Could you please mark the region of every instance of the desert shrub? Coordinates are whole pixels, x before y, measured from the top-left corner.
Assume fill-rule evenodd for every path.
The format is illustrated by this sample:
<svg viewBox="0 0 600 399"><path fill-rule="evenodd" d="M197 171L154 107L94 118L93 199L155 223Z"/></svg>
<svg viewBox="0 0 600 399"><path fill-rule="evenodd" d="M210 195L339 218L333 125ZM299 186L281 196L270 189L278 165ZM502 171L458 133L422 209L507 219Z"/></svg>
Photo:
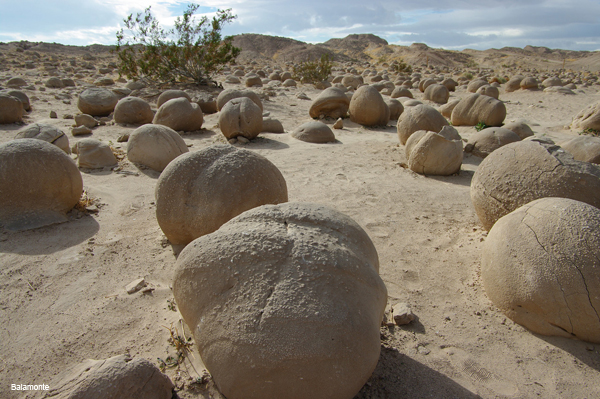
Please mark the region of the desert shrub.
<svg viewBox="0 0 600 399"><path fill-rule="evenodd" d="M311 83L324 81L329 77L333 64L333 58L328 54L322 54L320 60L316 61L309 61L303 62L293 67L293 78L304 83Z"/></svg>
<svg viewBox="0 0 600 399"><path fill-rule="evenodd" d="M469 72L466 72L462 74L464 77L470 80L472 80L474 76L473 74Z"/></svg>
<svg viewBox="0 0 600 399"><path fill-rule="evenodd" d="M235 59L241 50L233 46L231 36L222 38L221 30L224 25L237 17L231 14L231 9L219 10L211 21L205 16L198 20L193 16L199 6L195 4L189 4L182 17L176 19L174 28L166 31L161 28L157 19L152 15L149 7L142 13L137 13L135 19L131 13L124 21L125 25L129 32L126 34L123 28L116 33L117 39L116 51L119 60L118 67L119 74L131 78L144 79L156 82L178 82L191 81L197 84L206 84L211 81L213 75L220 70L223 65Z"/></svg>
<svg viewBox="0 0 600 399"><path fill-rule="evenodd" d="M486 125L485 122L481 121L475 126L476 131L478 131L478 132L491 126Z"/></svg>
<svg viewBox="0 0 600 399"><path fill-rule="evenodd" d="M600 131L591 128L587 128L580 132L579 131L579 135L585 135L600 136Z"/></svg>
<svg viewBox="0 0 600 399"><path fill-rule="evenodd" d="M398 73L403 72L408 73L412 73L412 68L411 66L406 64L402 59L398 60L394 60L390 65L391 70Z"/></svg>

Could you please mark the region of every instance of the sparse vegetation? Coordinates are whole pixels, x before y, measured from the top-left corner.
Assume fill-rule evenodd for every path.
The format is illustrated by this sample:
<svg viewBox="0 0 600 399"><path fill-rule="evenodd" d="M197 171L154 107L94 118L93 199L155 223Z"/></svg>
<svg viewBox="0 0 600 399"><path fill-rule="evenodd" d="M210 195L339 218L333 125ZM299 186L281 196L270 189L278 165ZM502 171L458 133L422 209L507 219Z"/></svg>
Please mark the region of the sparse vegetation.
<svg viewBox="0 0 600 399"><path fill-rule="evenodd" d="M466 62L465 66L468 68L479 68L479 64L473 60L471 58L470 60Z"/></svg>
<svg viewBox="0 0 600 399"><path fill-rule="evenodd" d="M402 72L407 73L412 73L412 67L404 62L401 58L400 60L394 60L390 65L390 69L393 71L398 73Z"/></svg>
<svg viewBox="0 0 600 399"><path fill-rule="evenodd" d="M579 131L579 135L587 135L600 136L600 131L591 128L587 128L580 132Z"/></svg>
<svg viewBox="0 0 600 399"><path fill-rule="evenodd" d="M328 78L331 72L333 64L333 58L328 54L322 54L319 61L311 61L303 62L293 67L293 78L303 83L312 83L324 81Z"/></svg>
<svg viewBox="0 0 600 399"><path fill-rule="evenodd" d="M170 327L162 326L169 331L170 335L168 343L176 349L176 356L169 356L164 360L160 358L157 358L159 367L163 373L166 368L172 368L177 367L182 364L186 357L191 353L191 349L193 345L192 338L190 337L186 337L183 328L183 323L182 326L182 335L179 334L179 330L171 324Z"/></svg>
<svg viewBox="0 0 600 399"><path fill-rule="evenodd" d="M471 80L472 80L474 76L473 74L469 72L465 72L464 74L463 72L463 76L468 79Z"/></svg>
<svg viewBox="0 0 600 399"><path fill-rule="evenodd" d="M119 74L130 78L144 79L154 82L181 82L190 81L200 85L212 82L212 76L221 69L223 65L235 59L241 50L233 46L231 37L222 38L221 31L223 25L232 21L236 16L232 15L230 9L218 11L211 21L205 16L197 20L194 15L199 6L191 3L182 16L176 19L174 28L166 31L161 28L158 21L152 14L149 7L134 18L132 14L124 20L128 34L122 29L116 33L117 39L116 52L119 60L118 67Z"/></svg>
<svg viewBox="0 0 600 399"><path fill-rule="evenodd" d="M475 127L476 131L478 131L478 132L484 129L490 127L487 125L482 121L480 121Z"/></svg>

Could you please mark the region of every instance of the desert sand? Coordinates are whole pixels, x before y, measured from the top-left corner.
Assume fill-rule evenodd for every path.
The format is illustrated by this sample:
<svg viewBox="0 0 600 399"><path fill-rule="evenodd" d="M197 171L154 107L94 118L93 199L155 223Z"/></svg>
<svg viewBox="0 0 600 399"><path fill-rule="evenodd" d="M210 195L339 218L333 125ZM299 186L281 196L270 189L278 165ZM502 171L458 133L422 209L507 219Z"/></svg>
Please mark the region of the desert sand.
<svg viewBox="0 0 600 399"><path fill-rule="evenodd" d="M481 159L466 153L460 173L446 177L427 177L407 170L403 146L399 143L394 120L384 127L367 128L345 119L343 129L333 129L338 142L327 144L311 144L294 139L287 133L308 120L311 101L298 98L299 92L314 100L321 91L311 85L300 84L296 87L253 88L263 98L264 111L282 122L286 134L262 133L247 144L233 144L265 156L280 169L287 183L290 202L318 202L332 207L356 220L372 238L380 257L380 274L387 288L390 304L409 303L417 319L407 326L381 327L381 356L376 370L356 398L600 398L600 346L582 341L537 335L512 322L494 307L484 292L479 275L481 249L486 233L474 212L469 193L471 179ZM21 232L0 230L0 398L40 398L44 392L11 392L9 384L53 384L60 374L86 359L102 359L125 353L157 363L175 352L168 342L170 325L182 329L170 287L177 251L169 243L156 222L154 190L159 173L133 165L124 157L114 170L81 170L85 191L92 202L86 211L71 211L69 222ZM33 89L22 89L29 97L33 108L24 118L24 123L48 123L67 133L71 146L82 137L92 137L112 145L117 153L125 151L127 145L116 140L137 127L110 123L94 128L91 135L76 137L71 135L78 94L99 77L119 78L114 68L101 74L98 70L116 59L104 49L60 48L47 45L18 52L15 43L0 45L0 87L11 77L22 76ZM518 90L508 94L500 86L500 98L507 106L506 122L523 119L539 137L547 137L559 143L579 135L568 127L575 113L600 99L598 84L574 88L574 95ZM166 368L181 398L222 398L209 377L198 381L205 371L197 352L178 367ZM218 114L205 115L203 130L181 135L192 152L217 143L227 143L217 126ZM77 86L60 89L45 88L43 82L52 75L74 78ZM72 59L95 67L77 78L64 67ZM126 284L143 277L152 290L127 295ZM23 124L0 125L0 143L9 142ZM156 98L164 88L144 89L138 94L156 108ZM551 75L535 60L529 65L515 65L508 75L537 68ZM183 86L193 97L204 90L218 95L218 90ZM466 141L477 131L465 126L456 128ZM466 86L459 86L449 100L466 96ZM255 67L276 66L277 61L258 59ZM460 76L460 72L440 69L436 75ZM586 71L598 67L597 60L581 67ZM23 68L23 61L37 59L31 68ZM423 93L412 88L415 99L423 99ZM364 67L364 61L354 63L359 73ZM117 82L111 89L124 87L125 82ZM223 84L224 88L244 86L237 84ZM374 62L371 69L386 69ZM82 55L93 54L86 62ZM59 118L49 118L52 110Z"/></svg>

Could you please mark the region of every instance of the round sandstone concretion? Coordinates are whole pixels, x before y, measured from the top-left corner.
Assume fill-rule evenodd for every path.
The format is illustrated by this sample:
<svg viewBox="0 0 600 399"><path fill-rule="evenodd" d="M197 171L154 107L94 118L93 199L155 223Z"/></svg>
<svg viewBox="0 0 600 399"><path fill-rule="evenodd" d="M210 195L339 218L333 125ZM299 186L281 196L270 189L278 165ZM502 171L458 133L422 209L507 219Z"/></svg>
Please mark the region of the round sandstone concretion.
<svg viewBox="0 0 600 399"><path fill-rule="evenodd" d="M454 79L450 78L446 78L440 83L443 85L447 87L449 91L453 91L452 92L456 91L456 87L458 84Z"/></svg>
<svg viewBox="0 0 600 399"><path fill-rule="evenodd" d="M459 172L461 167L463 158L463 149L462 140L456 129L450 126L444 126L439 133L421 130L414 133L410 136L406 143L405 151L409 168L417 173L425 175L440 175L447 176Z"/></svg>
<svg viewBox="0 0 600 399"><path fill-rule="evenodd" d="M469 140L469 144L465 145L465 151L470 152L477 157L484 158L499 148L510 143L520 141L521 139L517 134L510 130L499 127L489 127L491 128L486 128L478 132Z"/></svg>
<svg viewBox="0 0 600 399"><path fill-rule="evenodd" d="M600 101L593 104L582 110L574 117L571 126L574 129L582 129L580 130L591 129L596 131L600 131Z"/></svg>
<svg viewBox="0 0 600 399"><path fill-rule="evenodd" d="M521 87L520 85L523 78L522 76L517 76L512 78L506 83L505 88L505 92L513 92L520 89Z"/></svg>
<svg viewBox="0 0 600 399"><path fill-rule="evenodd" d="M566 198L542 198L527 204L500 218L489 232L483 247L481 274L486 293L492 302L507 316L514 321L539 334L568 337L600 344L600 209L585 203Z"/></svg>
<svg viewBox="0 0 600 399"><path fill-rule="evenodd" d="M172 99L179 98L187 98L189 102L193 102L190 96L185 92L181 90L166 90L160 94L157 100L157 107L159 108L166 102Z"/></svg>
<svg viewBox="0 0 600 399"><path fill-rule="evenodd" d="M443 105L439 107L439 112L445 117L449 119L451 118L451 114L453 110L460 101L460 99L452 99L454 100L450 101Z"/></svg>
<svg viewBox="0 0 600 399"><path fill-rule="evenodd" d="M412 93L408 88L401 86L394 88L390 96L392 98L397 98L404 97L413 98L413 94Z"/></svg>
<svg viewBox="0 0 600 399"><path fill-rule="evenodd" d="M234 138L240 136L250 139L257 137L262 130L262 111L249 97L238 97L227 102L220 112L219 117L219 127L224 136L228 139Z"/></svg>
<svg viewBox="0 0 600 399"><path fill-rule="evenodd" d="M593 163L596 164L600 164L600 137L583 135L574 138L565 143L561 144L561 147L566 151L572 155L575 160Z"/></svg>
<svg viewBox="0 0 600 399"><path fill-rule="evenodd" d="M521 79L520 85L521 89L526 90L534 90L538 89L538 82L535 78L531 77L525 77L522 81Z"/></svg>
<svg viewBox="0 0 600 399"><path fill-rule="evenodd" d="M23 128L18 131L14 139L28 138L32 138L45 141L55 145L61 149L67 154L71 153L69 142L67 135L58 128L52 125L34 123Z"/></svg>
<svg viewBox="0 0 600 399"><path fill-rule="evenodd" d="M316 99L312 102L309 112L310 118L317 118L321 115L335 119L346 116L349 108L350 101L344 92L338 88L331 87L322 91Z"/></svg>
<svg viewBox="0 0 600 399"><path fill-rule="evenodd" d="M508 123L502 126L505 129L511 130L515 133L522 139L533 136L535 134L534 133L530 127L525 122L521 121L516 121L514 122Z"/></svg>
<svg viewBox="0 0 600 399"><path fill-rule="evenodd" d="M16 98L20 100L24 111L31 111L31 106L29 97L22 91L20 90L0 90L0 93L7 94Z"/></svg>
<svg viewBox="0 0 600 399"><path fill-rule="evenodd" d="M311 121L301 125L294 130L291 134L292 137L302 141L313 143L322 143L335 142L335 136L331 129L325 124L321 122L317 121Z"/></svg>
<svg viewBox="0 0 600 399"><path fill-rule="evenodd" d="M151 123L166 126L176 131L183 131L187 132L200 130L202 128L203 120L203 113L199 105L195 103L191 103L186 97L180 97L169 100L162 104Z"/></svg>
<svg viewBox="0 0 600 399"><path fill-rule="evenodd" d="M559 146L534 141L519 141L499 148L481 162L473 177L470 190L472 202L479 219L488 231L499 218L528 203L539 198L550 197L572 198L600 208L600 168L592 164L575 160Z"/></svg>
<svg viewBox="0 0 600 399"><path fill-rule="evenodd" d="M156 213L158 222L162 230L172 244L185 245L197 238L213 232L232 218L248 210L261 205L287 202L288 198L286 182L278 168L265 158L253 152L228 145L215 145L180 157L165 168L158 181L156 188Z"/></svg>
<svg viewBox="0 0 600 399"><path fill-rule="evenodd" d="M405 102L405 109L398 119L397 128L399 139L401 144L404 145L412 133L421 130L436 132L439 132L443 127L448 125L448 121L434 108L428 105L420 104L413 106L406 106Z"/></svg>
<svg viewBox="0 0 600 399"><path fill-rule="evenodd" d="M22 102L17 98L6 93L0 93L0 124L9 124L18 122L22 121L22 118L24 110Z"/></svg>
<svg viewBox="0 0 600 399"><path fill-rule="evenodd" d="M177 157L189 151L185 142L178 133L168 127L160 125L146 124L133 131L130 135L127 145L127 156L129 161L143 165L159 172L163 171L170 162Z"/></svg>
<svg viewBox="0 0 600 399"><path fill-rule="evenodd" d="M259 97L254 91L245 89L240 90L236 89L226 89L219 94L216 101L218 111L221 111L227 102L235 98L239 98L244 97L250 98L260 109L262 114L263 108L263 104Z"/></svg>
<svg viewBox="0 0 600 399"><path fill-rule="evenodd" d="M25 230L67 221L66 213L74 207L80 199L83 189L82 177L73 160L62 150L56 146L42 140L26 138L11 141L0 145L0 224L11 230Z"/></svg>
<svg viewBox="0 0 600 399"><path fill-rule="evenodd" d="M486 81L488 80L481 79L477 79L470 82L467 87L467 91L471 93L475 93L480 87L490 84Z"/></svg>
<svg viewBox="0 0 600 399"><path fill-rule="evenodd" d="M78 108L83 114L87 114L93 116L107 116L113 111L119 99L119 97L109 89L97 87L85 89L79 96L77 104Z"/></svg>
<svg viewBox="0 0 600 399"><path fill-rule="evenodd" d="M114 110L114 120L116 123L133 124L146 124L152 122L154 115L149 104L141 98L135 97L125 97L118 101Z"/></svg>
<svg viewBox="0 0 600 399"><path fill-rule="evenodd" d="M229 399L349 399L355 396L371 375L378 361L380 350L380 325L387 299L386 287L378 274L378 255L369 237L359 225L347 216L321 205L296 203L262 206L244 213L224 225L214 233L195 240L182 251L176 263L173 292L183 318L191 328L202 359L221 392Z"/></svg>
<svg viewBox="0 0 600 399"><path fill-rule="evenodd" d="M477 89L476 93L483 95L484 95L498 99L499 97L499 92L498 88L490 85L483 85Z"/></svg>
<svg viewBox="0 0 600 399"><path fill-rule="evenodd" d="M79 141L75 144L74 152L78 154L77 163L78 167L82 168L97 169L108 167L116 166L118 162L109 145L96 139L86 138Z"/></svg>
<svg viewBox="0 0 600 399"><path fill-rule="evenodd" d="M473 93L463 98L454 108L451 115L451 121L454 126L474 126L481 122L488 126L500 126L506 117L506 108L504 103L494 98L476 93Z"/></svg>
<svg viewBox="0 0 600 399"><path fill-rule="evenodd" d="M446 86L439 84L432 84L428 85L424 92L424 98L427 100L432 101L439 104L443 104L447 103L449 96L449 91Z"/></svg>
<svg viewBox="0 0 600 399"><path fill-rule="evenodd" d="M389 120L391 121L392 120L397 121L400 116L404 110L404 106L402 104L399 100L392 98L388 98L390 99L385 99L385 102L390 112Z"/></svg>
<svg viewBox="0 0 600 399"><path fill-rule="evenodd" d="M366 126L388 125L390 111L380 93L372 86L365 85L358 88L353 95L349 105L349 111L350 119L354 122Z"/></svg>

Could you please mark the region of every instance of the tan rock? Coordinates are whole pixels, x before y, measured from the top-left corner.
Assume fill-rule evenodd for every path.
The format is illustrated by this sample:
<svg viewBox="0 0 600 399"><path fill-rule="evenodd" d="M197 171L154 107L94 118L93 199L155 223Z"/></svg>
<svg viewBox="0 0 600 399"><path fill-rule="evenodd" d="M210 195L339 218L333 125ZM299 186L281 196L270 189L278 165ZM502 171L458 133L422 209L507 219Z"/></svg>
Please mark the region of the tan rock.
<svg viewBox="0 0 600 399"><path fill-rule="evenodd" d="M388 125L390 111L380 93L373 87L366 85L358 88L350 100L349 111L350 119L354 122L366 126Z"/></svg>
<svg viewBox="0 0 600 399"><path fill-rule="evenodd" d="M583 135L574 138L562 144L561 147L570 154L572 155L575 160L597 164L600 164L600 137Z"/></svg>
<svg viewBox="0 0 600 399"><path fill-rule="evenodd" d="M262 102L257 94L253 91L244 89L240 90L236 89L226 89L220 93L216 100L217 104L217 108L220 112L225 105L229 101L235 98L245 97L250 98L260 109L262 113L263 110L263 106Z"/></svg>
<svg viewBox="0 0 600 399"><path fill-rule="evenodd" d="M517 134L510 130L499 127L490 127L482 130L473 135L465 148L465 152L470 152L474 155L481 158L485 158L494 151L503 146L510 143L520 141L521 139Z"/></svg>
<svg viewBox="0 0 600 399"><path fill-rule="evenodd" d="M82 113L91 115L92 116L106 116L112 113L119 99L119 98L115 93L105 88L95 87L86 89L79 95L77 104L78 108Z"/></svg>
<svg viewBox="0 0 600 399"><path fill-rule="evenodd" d="M22 103L19 99L13 96L9 95L5 93L0 93L0 124L9 124L19 122L21 122L24 111Z"/></svg>
<svg viewBox="0 0 600 399"><path fill-rule="evenodd" d="M454 126L474 126L481 122L488 126L500 126L506 117L506 106L500 101L491 97L473 93L462 99L454 108L451 115L451 121Z"/></svg>
<svg viewBox="0 0 600 399"><path fill-rule="evenodd" d="M97 169L108 167L116 166L118 162L109 145L98 140L90 138L80 140L76 143L74 152L78 154L77 163L78 167L82 168Z"/></svg>
<svg viewBox="0 0 600 399"><path fill-rule="evenodd" d="M192 103L185 97L181 97L166 101L157 111L152 121L153 124L158 124L166 126L177 131L196 131L202 129L203 119L203 114L198 104Z"/></svg>
<svg viewBox="0 0 600 399"><path fill-rule="evenodd" d="M172 99L179 98L184 98L188 99L189 103L193 101L187 92L180 90L171 89L169 90L163 91L158 98L156 106L159 108L166 102Z"/></svg>
<svg viewBox="0 0 600 399"><path fill-rule="evenodd" d="M143 165L159 172L163 170L172 160L189 151L185 142L177 132L167 126L146 124L133 131L130 135L127 146L127 156L129 161Z"/></svg>
<svg viewBox="0 0 600 399"><path fill-rule="evenodd" d="M379 360L380 344L380 326L387 299L386 287L378 274L379 263L376 250L368 236L352 219L332 209L320 205L303 203L262 206L244 213L221 227L218 231L195 240L182 251L177 261L173 287L173 292L183 318L191 328L203 362L210 371L219 390L230 399L338 399L354 397L369 378Z"/></svg>
<svg viewBox="0 0 600 399"><path fill-rule="evenodd" d="M253 152L228 145L215 145L180 157L166 168L157 182L156 191L156 212L158 224L172 244L185 245L197 238L214 231L234 217L248 210L264 204L276 204L288 201L286 182L280 171L267 159Z"/></svg>
<svg viewBox="0 0 600 399"><path fill-rule="evenodd" d="M317 121L310 121L299 126L292 132L291 136L299 140L312 143L322 143L335 142L335 136L331 129L325 124L321 122Z"/></svg>
<svg viewBox="0 0 600 399"><path fill-rule="evenodd" d="M69 155L71 152L68 138L64 132L58 128L52 125L34 123L23 128L18 131L14 139L31 138L42 140L55 145Z"/></svg>
<svg viewBox="0 0 600 399"><path fill-rule="evenodd" d="M427 100L432 101L439 104L443 104L447 103L449 96L449 90L443 85L433 83L435 84L428 85L424 93L424 98Z"/></svg>
<svg viewBox="0 0 600 399"><path fill-rule="evenodd" d="M309 110L309 114L311 118L317 118L322 115L328 117L336 119L345 116L348 112L350 101L343 91L333 86L322 91L319 95L313 102Z"/></svg>
<svg viewBox="0 0 600 399"><path fill-rule="evenodd" d="M152 122L154 115L149 104L141 98L135 97L125 97L118 102L114 110L114 116L113 118L116 123L131 124L138 124L140 125L150 123Z"/></svg>
<svg viewBox="0 0 600 399"><path fill-rule="evenodd" d="M596 131L600 131L600 101L595 103L580 111L573 119L571 126L572 129L582 129L580 130L591 129Z"/></svg>
<svg viewBox="0 0 600 399"><path fill-rule="evenodd" d="M400 142L402 145L406 144L409 137L415 132L421 130L436 132L440 132L443 127L448 125L447 120L434 108L428 105L420 104L414 106L406 107L398 120L397 126L397 130Z"/></svg>
<svg viewBox="0 0 600 399"><path fill-rule="evenodd" d="M421 130L414 133L407 139L405 150L409 168L417 173L427 175L442 175L446 176L456 173L460 170L463 158L463 149L462 140L456 129L450 126L444 126L439 133L435 132Z"/></svg>
<svg viewBox="0 0 600 399"><path fill-rule="evenodd" d="M224 136L228 139L243 136L249 139L255 138L262 130L262 112L258 106L248 97L238 97L227 102L220 112L219 117L219 127Z"/></svg>

